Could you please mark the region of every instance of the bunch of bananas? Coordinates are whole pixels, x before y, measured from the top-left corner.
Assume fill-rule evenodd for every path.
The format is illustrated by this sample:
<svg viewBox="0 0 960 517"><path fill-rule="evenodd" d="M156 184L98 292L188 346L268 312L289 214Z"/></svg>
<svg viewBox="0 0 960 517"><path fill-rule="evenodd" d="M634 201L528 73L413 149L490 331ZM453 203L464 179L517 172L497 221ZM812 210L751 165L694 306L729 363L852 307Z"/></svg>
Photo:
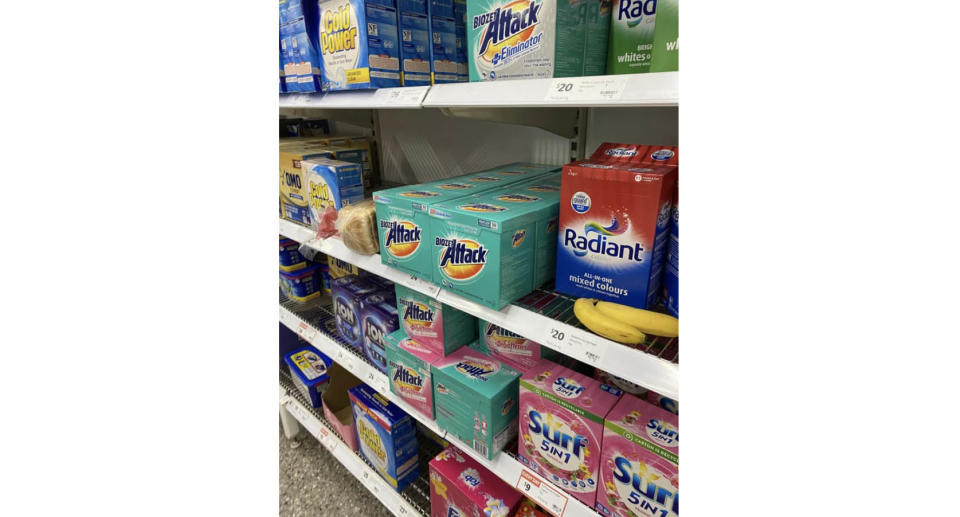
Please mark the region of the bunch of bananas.
<svg viewBox="0 0 960 517"><path fill-rule="evenodd" d="M639 344L644 342L647 334L665 337L679 337L679 323L678 319L668 315L646 310L633 308L625 305L588 298L580 298L575 302L574 312L578 319L590 330L599 335L618 342L628 344Z"/></svg>

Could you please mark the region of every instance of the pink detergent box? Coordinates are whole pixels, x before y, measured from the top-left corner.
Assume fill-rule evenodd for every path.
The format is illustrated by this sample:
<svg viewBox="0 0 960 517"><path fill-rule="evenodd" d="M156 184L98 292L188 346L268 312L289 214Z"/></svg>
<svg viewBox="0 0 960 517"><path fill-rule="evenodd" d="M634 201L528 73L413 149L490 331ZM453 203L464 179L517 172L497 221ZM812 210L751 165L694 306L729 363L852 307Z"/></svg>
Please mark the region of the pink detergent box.
<svg viewBox="0 0 960 517"><path fill-rule="evenodd" d="M678 468L679 436L677 416L665 410L630 395L624 395L620 401L608 414L604 425L603 446L601 457L600 487L595 507L605 516L631 517L638 516L679 517Z"/></svg>
<svg viewBox="0 0 960 517"><path fill-rule="evenodd" d="M429 462L430 478L430 497L431 517L509 517L519 505L522 498L521 494L477 462L451 445Z"/></svg>
<svg viewBox="0 0 960 517"><path fill-rule="evenodd" d="M519 397L520 402L518 458L534 471L591 507L595 504L596 491L598 484L604 418L617 402L622 392L618 389L607 385L548 360L543 359L524 373L520 380Z"/></svg>

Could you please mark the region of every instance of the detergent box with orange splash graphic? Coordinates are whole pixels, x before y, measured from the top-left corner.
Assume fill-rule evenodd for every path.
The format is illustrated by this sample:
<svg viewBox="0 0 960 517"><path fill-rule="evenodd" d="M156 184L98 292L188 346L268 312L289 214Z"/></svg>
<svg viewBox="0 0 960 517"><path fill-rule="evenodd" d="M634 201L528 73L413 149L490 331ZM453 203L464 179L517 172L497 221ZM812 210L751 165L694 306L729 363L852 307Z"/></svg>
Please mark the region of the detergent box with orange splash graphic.
<svg viewBox="0 0 960 517"><path fill-rule="evenodd" d="M432 420L434 419L434 412L432 378L431 370L432 364L443 357L435 350L423 345L418 341L407 336L403 329L399 329L385 337L385 349L387 361L387 374L391 392L399 396L415 409Z"/></svg>
<svg viewBox="0 0 960 517"><path fill-rule="evenodd" d="M466 31L470 81L564 77L579 76L583 74L586 27L585 0L467 0Z"/></svg>
<svg viewBox="0 0 960 517"><path fill-rule="evenodd" d="M481 319L478 319L478 327L479 337L473 348L480 351L522 373L535 365L541 358L541 345L520 335Z"/></svg>
<svg viewBox="0 0 960 517"><path fill-rule="evenodd" d="M523 374L520 383L519 445L518 458L529 468L590 506L594 505L597 487L600 482L599 473L604 419L618 401L623 392L545 359Z"/></svg>
<svg viewBox="0 0 960 517"><path fill-rule="evenodd" d="M545 263L536 264L538 228L544 220L556 215L559 198L555 192L531 192L520 184L513 185L476 195L438 203L431 207L430 213L433 223L430 245L432 257L433 282L485 306L498 310L533 290L535 278L544 278L540 269L549 266Z"/></svg>
<svg viewBox="0 0 960 517"><path fill-rule="evenodd" d="M454 446L449 446L429 462L430 480L430 499L431 517L510 517L523 498L521 494L474 459L464 454Z"/></svg>
<svg viewBox="0 0 960 517"><path fill-rule="evenodd" d="M375 468L380 475L397 491L401 491L419 476L419 451L414 420L398 406L366 384L360 384L348 390L349 398L352 406L360 452Z"/></svg>
<svg viewBox="0 0 960 517"><path fill-rule="evenodd" d="M652 307L660 294L660 283L666 250L672 196L678 173L676 167L585 160L563 166L556 268L556 290L572 296L595 298L643 309Z"/></svg>
<svg viewBox="0 0 960 517"><path fill-rule="evenodd" d="M493 459L516 434L518 372L494 359L469 347L463 347L455 352L435 362L432 367L436 421L439 426L458 438L488 459Z"/></svg>
<svg viewBox="0 0 960 517"><path fill-rule="evenodd" d="M625 395L609 413L604 424L603 445L600 464L600 486L595 507L605 516L629 517L640 516L679 517L678 451L679 445L678 416L630 395Z"/></svg>
<svg viewBox="0 0 960 517"><path fill-rule="evenodd" d="M561 174L546 173L516 186L523 189L519 192L550 200L557 199L557 205L545 206L542 213L538 214L537 230L535 234L536 244L534 267L533 288L538 287L555 278L557 234L559 219L559 200L561 184Z"/></svg>
<svg viewBox="0 0 960 517"><path fill-rule="evenodd" d="M472 315L440 302L415 290L396 284L396 300L400 326L407 336L417 340L422 346L431 350L439 356L444 356L464 345L471 343L476 337L476 318Z"/></svg>

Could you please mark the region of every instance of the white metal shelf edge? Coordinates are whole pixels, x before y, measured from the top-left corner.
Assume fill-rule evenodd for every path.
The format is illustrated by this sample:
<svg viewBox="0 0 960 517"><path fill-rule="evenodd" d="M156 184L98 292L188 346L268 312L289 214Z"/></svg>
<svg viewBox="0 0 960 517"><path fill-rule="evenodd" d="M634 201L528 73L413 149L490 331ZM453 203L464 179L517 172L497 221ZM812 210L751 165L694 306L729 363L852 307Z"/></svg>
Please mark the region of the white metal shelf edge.
<svg viewBox="0 0 960 517"><path fill-rule="evenodd" d="M280 96L280 108L349 109L404 109L419 108L430 86L421 87L385 88L370 90L362 90L306 94L286 94Z"/></svg>
<svg viewBox="0 0 960 517"><path fill-rule="evenodd" d="M281 219L280 226L281 233L320 252L343 260L370 272L435 298L447 304L612 374L652 390L664 396L679 400L679 365L612 341L515 305L496 311L443 289L438 286L382 264L379 255L362 255L347 249L339 239L315 239L312 230Z"/></svg>
<svg viewBox="0 0 960 517"><path fill-rule="evenodd" d="M389 509L398 517L408 517L422 515L381 478L379 474L372 469L355 455L353 451L332 432L327 429L313 414L298 401L292 397L281 387L280 405L287 411L314 437L355 477Z"/></svg>
<svg viewBox="0 0 960 517"><path fill-rule="evenodd" d="M471 447L455 437L451 436L435 422L420 413L390 391L387 376L346 350L338 343L305 322L292 312L280 306L280 321L286 326L303 337L319 350L341 364L344 368L369 385L385 397L439 436L452 443L510 485L516 487L520 484L522 474L548 485L550 483L521 464L515 459L501 452L493 461L480 455ZM557 513L558 517L597 517L597 513L573 497L561 493L562 498L566 503L563 510ZM535 492L526 492L530 497L536 500L538 496ZM537 501L544 505L551 501ZM307 416L313 417L306 411ZM322 428L322 424L315 422ZM311 430L311 434L318 435Z"/></svg>

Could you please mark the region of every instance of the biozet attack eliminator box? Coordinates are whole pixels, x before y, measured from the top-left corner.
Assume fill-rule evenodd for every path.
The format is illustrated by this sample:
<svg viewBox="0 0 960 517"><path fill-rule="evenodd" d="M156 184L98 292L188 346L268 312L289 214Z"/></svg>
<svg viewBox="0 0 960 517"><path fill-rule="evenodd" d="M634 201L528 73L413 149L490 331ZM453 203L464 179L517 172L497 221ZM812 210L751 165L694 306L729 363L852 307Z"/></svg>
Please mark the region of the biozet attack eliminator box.
<svg viewBox="0 0 960 517"><path fill-rule="evenodd" d="M566 491L589 506L594 505L599 478L600 461L604 419L617 402L622 392L579 373L544 359L526 372L520 380L519 448L517 457L532 470Z"/></svg>
<svg viewBox="0 0 960 517"><path fill-rule="evenodd" d="M515 435L517 411L517 383L521 374L488 356L468 347L463 347L433 364L434 399L437 424L458 438L488 459L493 459Z"/></svg>
<svg viewBox="0 0 960 517"><path fill-rule="evenodd" d="M430 419L434 419L434 412L432 378L431 369L433 363L442 358L441 354L430 348L407 336L401 328L386 336L385 345L387 364L387 375L391 392L399 396L412 407Z"/></svg>
<svg viewBox="0 0 960 517"><path fill-rule="evenodd" d="M322 59L324 91L335 90L363 89L400 86L400 52L397 10L394 0L320 0L319 5L319 47Z"/></svg>
<svg viewBox="0 0 960 517"><path fill-rule="evenodd" d="M585 40L585 14L581 0L468 0L466 25L469 77L471 81L582 76Z"/></svg>
<svg viewBox="0 0 960 517"><path fill-rule="evenodd" d="M677 179L677 167L663 166L643 166L586 160L564 165L561 192L556 274L556 291L573 296L595 298L644 309L653 306L660 292L660 280L666 250L672 193Z"/></svg>
<svg viewBox="0 0 960 517"><path fill-rule="evenodd" d="M472 315L440 302L415 290L396 284L396 300L401 329L410 337L417 340L422 346L434 351L439 356L447 355L462 346L471 343L476 337L476 318Z"/></svg>
<svg viewBox="0 0 960 517"><path fill-rule="evenodd" d="M510 517L523 498L521 494L472 458L464 454L454 446L449 446L429 462L430 478L430 499L431 517Z"/></svg>
<svg viewBox="0 0 960 517"><path fill-rule="evenodd" d="M541 345L518 334L514 333L487 321L478 318L478 329L479 337L474 348L507 365L519 372L523 373L538 363L541 358Z"/></svg>
<svg viewBox="0 0 960 517"><path fill-rule="evenodd" d="M669 412L629 395L625 395L608 414L604 425L603 442L600 465L600 491L597 496L596 507L603 515L622 517L648 516L665 517L679 517L678 463L679 441L678 418Z"/></svg>

